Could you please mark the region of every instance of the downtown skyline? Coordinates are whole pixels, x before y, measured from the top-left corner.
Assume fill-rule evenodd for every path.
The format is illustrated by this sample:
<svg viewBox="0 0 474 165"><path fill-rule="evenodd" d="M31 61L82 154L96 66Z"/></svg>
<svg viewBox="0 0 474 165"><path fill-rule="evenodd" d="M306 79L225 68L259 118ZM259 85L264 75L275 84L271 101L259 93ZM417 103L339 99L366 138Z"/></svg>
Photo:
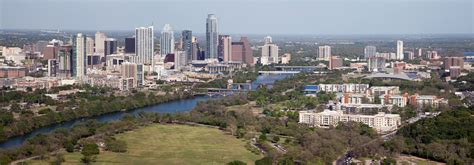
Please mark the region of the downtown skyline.
<svg viewBox="0 0 474 165"><path fill-rule="evenodd" d="M0 3L0 29L48 29L71 30L96 30L100 31L115 30L130 30L136 27L154 25L159 28L165 24L171 24L176 31L187 30L192 30L197 33L205 33L205 20L207 14L214 14L218 16L219 26L219 33L232 34L448 34L473 33L473 16L472 2L468 0L462 0L454 2L432 1L422 0L397 2L389 0L382 1L364 0L358 0L342 4L342 1L328 1L324 0L314 1L299 0L295 1L274 1L262 0L254 2L248 1L236 1L232 0L224 2L209 0L203 0L190 6L191 1L183 0L175 2L165 0L161 1L154 1L140 0L135 3L126 0L116 1L72 1L64 2L56 0L42 0L38 1L24 0L13 1L5 0ZM180 12L177 8L183 8L183 10L193 10L192 14ZM106 10L99 10L106 3L110 9ZM117 13L110 17L110 12ZM75 6L75 9L65 6ZM80 12L85 10L89 12Z"/></svg>

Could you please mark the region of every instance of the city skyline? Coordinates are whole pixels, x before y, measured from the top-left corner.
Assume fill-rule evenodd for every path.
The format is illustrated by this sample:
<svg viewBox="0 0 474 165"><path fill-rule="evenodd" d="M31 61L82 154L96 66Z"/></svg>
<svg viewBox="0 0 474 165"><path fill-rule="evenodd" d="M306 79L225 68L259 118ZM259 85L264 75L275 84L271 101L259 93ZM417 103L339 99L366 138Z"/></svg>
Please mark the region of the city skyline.
<svg viewBox="0 0 474 165"><path fill-rule="evenodd" d="M236 1L232 0L224 2L209 0L201 0L198 4L188 5L190 1L182 0L176 2L167 0L157 1L139 0L137 4L127 0L113 1L106 0L97 2L88 0L84 1L78 1L74 0L65 2L56 0L42 0L38 1L26 0L5 0L0 3L0 29L49 29L72 30L96 30L100 31L113 30L131 30L135 27L153 25L160 27L165 24L171 24L177 31L186 30L194 30L197 34L205 32L205 21L207 14L215 14L218 18L220 34L442 34L473 33L473 16L472 2L468 0L462 0L454 2L432 1L422 0L398 2L389 0L382 1L364 0L357 0L353 2L331 1L322 0L314 1L299 0L295 1L271 1L265 0L255 1ZM109 10L97 10L105 4L118 11L115 17L110 17ZM183 10L173 10L181 7L185 10L193 10L193 14L179 13ZM75 6L73 9L67 6ZM84 13L82 9L89 11Z"/></svg>

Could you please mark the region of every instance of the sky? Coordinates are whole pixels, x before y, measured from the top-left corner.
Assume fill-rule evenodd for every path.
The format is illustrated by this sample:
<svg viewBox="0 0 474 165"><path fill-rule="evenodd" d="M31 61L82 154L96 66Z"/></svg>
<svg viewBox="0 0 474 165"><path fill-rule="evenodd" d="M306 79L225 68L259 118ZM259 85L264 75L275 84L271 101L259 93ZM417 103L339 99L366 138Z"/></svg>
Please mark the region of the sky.
<svg viewBox="0 0 474 165"><path fill-rule="evenodd" d="M0 0L0 29L50 29L73 30L132 30L137 27L153 25L159 30L168 22L175 31L189 29L196 33L204 33L207 14L212 13L218 17L219 33L236 34L437 34L474 33L474 0Z"/></svg>

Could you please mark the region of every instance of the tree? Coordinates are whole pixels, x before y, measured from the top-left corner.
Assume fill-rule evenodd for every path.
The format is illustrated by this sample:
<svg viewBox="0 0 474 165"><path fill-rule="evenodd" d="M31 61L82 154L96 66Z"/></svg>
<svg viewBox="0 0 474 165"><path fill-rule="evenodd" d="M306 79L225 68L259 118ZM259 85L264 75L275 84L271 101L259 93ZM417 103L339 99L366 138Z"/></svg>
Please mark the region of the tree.
<svg viewBox="0 0 474 165"><path fill-rule="evenodd" d="M100 151L98 145L94 143L90 144L85 144L81 152L81 154L84 156L81 159L83 163L90 163L94 161L95 161L95 155L98 155Z"/></svg>
<svg viewBox="0 0 474 165"><path fill-rule="evenodd" d="M273 142L276 143L280 141L280 137L278 136L274 136L273 138Z"/></svg>
<svg viewBox="0 0 474 165"><path fill-rule="evenodd" d="M269 157L265 157L261 159L255 161L255 165L272 165L272 159Z"/></svg>
<svg viewBox="0 0 474 165"><path fill-rule="evenodd" d="M74 152L74 144L70 141L66 142L66 144L64 145L64 149L65 148L67 152L71 153Z"/></svg>
<svg viewBox="0 0 474 165"><path fill-rule="evenodd" d="M21 111L20 105L17 103L15 102L11 104L10 109L12 112L17 112L17 113Z"/></svg>
<svg viewBox="0 0 474 165"><path fill-rule="evenodd" d="M259 141L263 141L267 140L267 138L266 133L262 133L259 137Z"/></svg>
<svg viewBox="0 0 474 165"><path fill-rule="evenodd" d="M229 165L248 165L246 163L239 160L236 160L232 161L226 164Z"/></svg>
<svg viewBox="0 0 474 165"><path fill-rule="evenodd" d="M65 159L63 154L56 154L55 158L53 162L50 163L53 165L61 165L64 161L65 163Z"/></svg>

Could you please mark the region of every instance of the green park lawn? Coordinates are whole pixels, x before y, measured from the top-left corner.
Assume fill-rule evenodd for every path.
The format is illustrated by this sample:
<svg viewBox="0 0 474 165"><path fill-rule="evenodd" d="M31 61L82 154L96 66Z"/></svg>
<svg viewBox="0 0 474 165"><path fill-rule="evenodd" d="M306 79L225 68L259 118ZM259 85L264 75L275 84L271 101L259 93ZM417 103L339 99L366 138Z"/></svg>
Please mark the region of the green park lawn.
<svg viewBox="0 0 474 165"><path fill-rule="evenodd" d="M245 148L245 142L221 131L217 129L198 126L174 125L162 125L154 124L129 132L117 135L116 138L127 142L127 153L102 152L98 155L97 160L94 164L138 164L142 165L149 164L224 164L234 160L238 160L252 164L261 157L252 153ZM66 162L63 164L80 164L81 155L78 151L74 153L68 153L64 155ZM48 160L44 161L30 161L29 164L48 164Z"/></svg>

